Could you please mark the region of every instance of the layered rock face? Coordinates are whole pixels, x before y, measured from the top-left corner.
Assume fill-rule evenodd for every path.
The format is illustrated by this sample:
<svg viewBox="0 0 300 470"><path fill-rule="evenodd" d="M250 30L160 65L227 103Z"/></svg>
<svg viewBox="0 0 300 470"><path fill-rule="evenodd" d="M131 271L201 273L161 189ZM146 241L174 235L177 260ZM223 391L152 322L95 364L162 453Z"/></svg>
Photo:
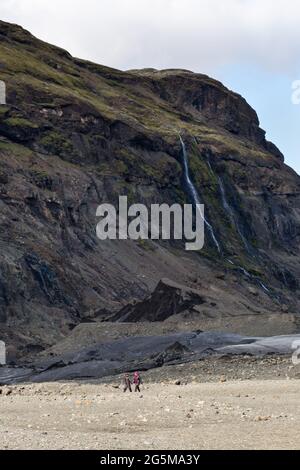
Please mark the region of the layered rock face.
<svg viewBox="0 0 300 470"><path fill-rule="evenodd" d="M151 293L163 277L195 289L211 301L197 304L200 317L203 309L216 315L253 312L297 312L299 302L300 177L284 164L281 152L266 140L255 112L244 99L209 77L183 70L136 70L123 72L74 58L65 51L38 40L18 26L0 22L0 79L6 83L6 105L0 105L0 328L2 337L23 352L33 351L53 343L81 321L104 319L131 301L140 301ZM185 252L183 243L161 241L101 241L96 238L96 207L103 202L117 203L119 195L127 195L129 203L191 203L183 182L183 153L179 133L185 145L191 177L221 248L219 254L207 232L204 249L196 253ZM156 319L149 313L149 320L167 318L170 307L166 306Z"/></svg>

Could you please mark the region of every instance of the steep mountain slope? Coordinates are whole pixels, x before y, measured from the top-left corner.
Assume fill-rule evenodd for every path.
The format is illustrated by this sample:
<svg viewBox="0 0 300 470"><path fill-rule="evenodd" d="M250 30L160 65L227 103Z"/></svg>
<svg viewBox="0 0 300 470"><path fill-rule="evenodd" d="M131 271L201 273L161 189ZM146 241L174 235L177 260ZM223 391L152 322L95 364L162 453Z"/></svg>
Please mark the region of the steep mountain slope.
<svg viewBox="0 0 300 470"><path fill-rule="evenodd" d="M297 312L299 302L300 177L284 164L281 152L266 140L255 112L244 99L209 77L183 70L136 70L123 72L74 58L65 51L40 41L18 26L0 22L0 80L6 81L7 105L0 106L0 335L20 350L33 351L54 342L83 319L106 318L126 304L146 297L163 277L201 291L206 300L198 309L198 315L226 315L273 312ZM187 155L190 173L220 247L219 253L208 230L204 249L197 253L187 253L180 242L126 241L99 241L96 237L96 206L103 202L117 203L119 195L127 195L130 203L158 203L191 202L184 183L183 149Z"/></svg>

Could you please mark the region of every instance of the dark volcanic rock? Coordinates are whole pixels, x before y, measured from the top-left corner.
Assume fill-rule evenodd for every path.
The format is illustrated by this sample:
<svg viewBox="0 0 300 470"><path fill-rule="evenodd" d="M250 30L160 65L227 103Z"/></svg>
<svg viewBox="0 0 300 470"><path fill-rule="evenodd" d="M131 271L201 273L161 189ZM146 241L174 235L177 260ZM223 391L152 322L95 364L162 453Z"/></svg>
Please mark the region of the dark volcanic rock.
<svg viewBox="0 0 300 470"><path fill-rule="evenodd" d="M167 279L161 279L153 293L143 301L133 305L128 305L123 308L112 317L110 321L132 322L139 321L162 321L171 316L188 310L205 303L206 299L200 291L177 284Z"/></svg>

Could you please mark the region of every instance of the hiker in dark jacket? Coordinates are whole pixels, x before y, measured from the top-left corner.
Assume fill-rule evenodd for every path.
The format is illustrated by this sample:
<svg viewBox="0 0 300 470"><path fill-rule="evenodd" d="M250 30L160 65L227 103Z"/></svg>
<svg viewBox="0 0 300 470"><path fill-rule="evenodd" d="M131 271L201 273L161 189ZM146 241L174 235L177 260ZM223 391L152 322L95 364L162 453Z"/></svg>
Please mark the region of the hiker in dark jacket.
<svg viewBox="0 0 300 470"><path fill-rule="evenodd" d="M128 388L130 392L132 392L131 383L131 381L128 374L126 373L124 376L123 382L124 386L123 392L124 391L125 393Z"/></svg>
<svg viewBox="0 0 300 470"><path fill-rule="evenodd" d="M136 371L135 373L134 371L133 382L135 386L135 392L140 392L140 386L142 382L141 378L139 374L140 373Z"/></svg>

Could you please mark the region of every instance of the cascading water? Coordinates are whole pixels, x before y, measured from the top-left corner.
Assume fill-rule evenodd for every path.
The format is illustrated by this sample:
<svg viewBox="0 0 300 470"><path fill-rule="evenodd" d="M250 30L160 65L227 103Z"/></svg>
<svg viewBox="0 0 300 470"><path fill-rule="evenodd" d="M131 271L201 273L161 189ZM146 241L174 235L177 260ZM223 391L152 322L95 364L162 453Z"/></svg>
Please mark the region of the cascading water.
<svg viewBox="0 0 300 470"><path fill-rule="evenodd" d="M264 290L266 291L264 292L270 293L270 289L268 289L258 278L257 281L262 288Z"/></svg>
<svg viewBox="0 0 300 470"><path fill-rule="evenodd" d="M247 241L243 234L237 221L236 218L234 211L228 202L226 196L224 185L221 177L219 175L218 177L218 182L220 190L223 207L225 211L229 214L230 219L232 223L235 227L248 253L251 254L251 250ZM215 173L212 167L209 157L207 157L207 164L213 176Z"/></svg>
<svg viewBox="0 0 300 470"><path fill-rule="evenodd" d="M246 249L249 254L251 254L251 250L248 243L241 230L239 224L236 219L236 217L234 211L227 201L224 185L221 177L219 176L218 175L218 180L222 201L223 207L224 209L229 215L231 221L235 227Z"/></svg>
<svg viewBox="0 0 300 470"><path fill-rule="evenodd" d="M182 148L184 169L184 176L187 188L190 195L195 205L197 204L201 204L199 196L197 191L191 180L189 175L188 158L186 148L182 138L180 134L179 135ZM223 206L225 210L229 215L232 222L236 228L249 254L251 251L247 242L240 229L235 217L234 211L229 204L227 200L224 185L221 177L218 177L218 182L219 184L222 201ZM257 282L266 293L271 294L271 292L263 283L259 278L249 273L246 269L241 266L237 265L231 260L228 257L226 260L236 269L244 274L249 280ZM214 233L213 228L205 218L200 208L199 210L202 218L210 233L212 239L214 243L217 248L219 253L221 253L220 245ZM207 164L210 170L213 175L215 174L209 158L207 158Z"/></svg>
<svg viewBox="0 0 300 470"><path fill-rule="evenodd" d="M251 250L247 241L241 231L238 223L236 220L235 214L233 210L229 204L227 200L224 186L223 182L220 176L218 178L223 207L229 215L232 222L236 228L245 247L248 253L252 254ZM257 282L265 292L270 293L270 291L263 283L259 278L253 276L246 270L240 266L236 267L247 277ZM208 164L211 171L213 172L212 167L208 159ZM228 260L231 264L235 265L229 258Z"/></svg>
<svg viewBox="0 0 300 470"><path fill-rule="evenodd" d="M271 292L263 283L258 277L252 275L244 268L235 264L233 261L228 258L227 257L227 261L237 269L243 273L246 277L257 282L262 289L267 293L271 293Z"/></svg>
<svg viewBox="0 0 300 470"><path fill-rule="evenodd" d="M207 156L207 163L212 174L214 174L211 164L210 160Z"/></svg>
<svg viewBox="0 0 300 470"><path fill-rule="evenodd" d="M233 224L236 228L243 243L248 253L252 256L252 251L249 246L249 245L242 232L236 219L235 214L232 208L228 202L226 196L224 185L221 177L219 175L218 180L219 186L224 210L228 213L231 220ZM228 259L226 260L240 271L248 278L257 282L260 286L266 293L270 293L270 291L263 283L259 278L252 275L244 268L235 264L232 260ZM215 174L212 167L209 157L207 157L207 163L210 170L213 175Z"/></svg>
<svg viewBox="0 0 300 470"><path fill-rule="evenodd" d="M220 245L216 237L212 226L206 219L199 206L196 206L201 204L199 196L197 191L189 176L189 170L187 153L185 145L181 136L179 135L180 140L182 149L184 169L184 175L186 186L195 206L199 211L201 217L208 229L210 233L212 239L219 253L221 253Z"/></svg>

